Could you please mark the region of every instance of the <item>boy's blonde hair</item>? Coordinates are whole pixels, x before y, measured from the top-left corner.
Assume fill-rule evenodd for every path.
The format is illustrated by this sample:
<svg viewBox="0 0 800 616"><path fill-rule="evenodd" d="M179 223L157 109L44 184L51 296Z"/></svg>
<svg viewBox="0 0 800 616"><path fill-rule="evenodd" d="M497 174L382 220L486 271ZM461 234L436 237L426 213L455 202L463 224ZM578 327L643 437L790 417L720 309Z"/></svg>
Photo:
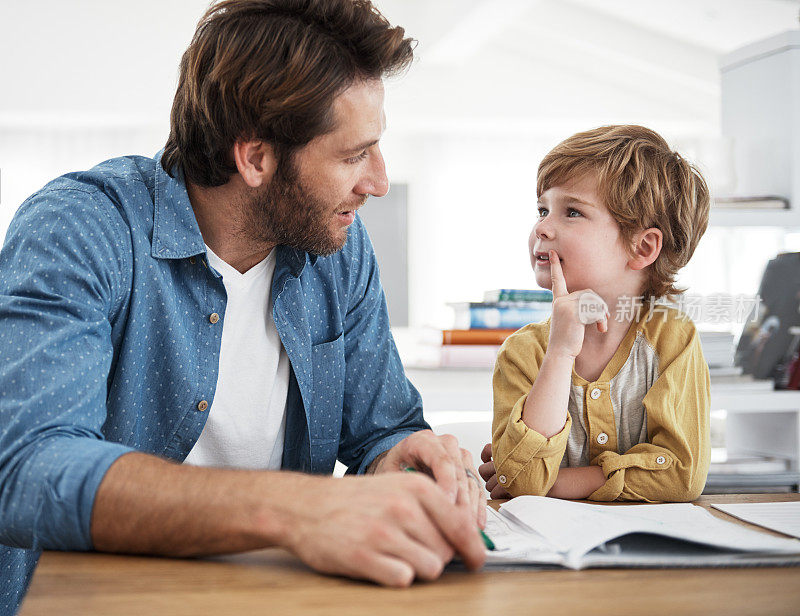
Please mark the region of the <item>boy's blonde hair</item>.
<svg viewBox="0 0 800 616"><path fill-rule="evenodd" d="M688 263L708 224L710 204L709 192L705 181L697 168L671 149L663 138L652 130L637 125L615 125L601 127L573 135L559 144L545 156L538 169L537 192L539 198L548 189L578 179L587 173L596 173L598 180L598 194L620 227L623 239L633 251L632 239L636 232L653 227L658 228L663 234L662 250L657 259L646 269L648 276L643 294L644 299L675 296L685 291L673 286L677 272Z"/></svg>

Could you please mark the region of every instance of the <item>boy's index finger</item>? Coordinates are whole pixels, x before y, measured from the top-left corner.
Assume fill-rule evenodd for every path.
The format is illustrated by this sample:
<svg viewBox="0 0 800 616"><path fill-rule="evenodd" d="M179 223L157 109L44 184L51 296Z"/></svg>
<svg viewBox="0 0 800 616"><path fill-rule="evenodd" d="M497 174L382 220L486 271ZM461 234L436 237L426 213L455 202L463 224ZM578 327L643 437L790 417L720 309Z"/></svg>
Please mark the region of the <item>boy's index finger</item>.
<svg viewBox="0 0 800 616"><path fill-rule="evenodd" d="M551 285L554 298L564 296L568 294L566 284L560 264L560 261L558 255L555 250L549 250L548 254L551 270Z"/></svg>

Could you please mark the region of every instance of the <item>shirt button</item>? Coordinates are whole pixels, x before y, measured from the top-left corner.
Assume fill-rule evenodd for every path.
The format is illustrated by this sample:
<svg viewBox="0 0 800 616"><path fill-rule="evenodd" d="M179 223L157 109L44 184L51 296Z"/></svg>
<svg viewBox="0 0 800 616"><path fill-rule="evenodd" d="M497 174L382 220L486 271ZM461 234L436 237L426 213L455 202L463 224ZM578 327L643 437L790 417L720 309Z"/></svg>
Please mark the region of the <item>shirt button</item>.
<svg viewBox="0 0 800 616"><path fill-rule="evenodd" d="M209 316L209 320L212 324L216 324L219 320L219 316L217 313L213 313Z"/></svg>
<svg viewBox="0 0 800 616"><path fill-rule="evenodd" d="M507 482L507 477L504 475L499 475L498 478L498 482L501 484L505 485Z"/></svg>
<svg viewBox="0 0 800 616"><path fill-rule="evenodd" d="M189 263L193 265L196 264L196 258L193 256L189 258Z"/></svg>
<svg viewBox="0 0 800 616"><path fill-rule="evenodd" d="M208 406L208 404L206 400L201 400L198 404L197 406L198 410L202 412L207 410Z"/></svg>
<svg viewBox="0 0 800 616"><path fill-rule="evenodd" d="M595 400L599 398L600 397L602 392L599 388L593 388L590 394L591 398Z"/></svg>
<svg viewBox="0 0 800 616"><path fill-rule="evenodd" d="M602 445L606 444L608 440L608 436L605 432L598 434L597 439L596 439L599 444Z"/></svg>
<svg viewBox="0 0 800 616"><path fill-rule="evenodd" d="M666 458L663 456L658 456L656 459L657 464L662 465L666 462Z"/></svg>

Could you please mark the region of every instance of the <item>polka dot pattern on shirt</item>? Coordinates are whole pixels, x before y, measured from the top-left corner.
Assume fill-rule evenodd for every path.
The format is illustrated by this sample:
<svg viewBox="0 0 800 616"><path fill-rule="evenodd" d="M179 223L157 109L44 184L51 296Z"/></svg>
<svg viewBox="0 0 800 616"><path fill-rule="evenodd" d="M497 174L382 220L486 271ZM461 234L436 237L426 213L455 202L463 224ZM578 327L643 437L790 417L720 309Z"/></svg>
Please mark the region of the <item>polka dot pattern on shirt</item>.
<svg viewBox="0 0 800 616"><path fill-rule="evenodd" d="M226 297L222 279L206 264L205 249L182 178L167 176L157 158L123 157L56 179L24 202L13 219L0 258L0 489L5 507L0 512L0 594L11 606L19 602L41 549L91 550L90 516L96 490L109 466L123 453L136 450L182 461L202 431L207 414L197 410L202 399L212 405L217 378L222 329L208 320L212 312L224 317ZM377 266L367 232L357 217L343 251L320 259L289 247L279 246L273 288L275 324L291 364L283 468L330 473L337 458L356 472L413 431L425 428L419 395L405 378L391 334Z"/></svg>

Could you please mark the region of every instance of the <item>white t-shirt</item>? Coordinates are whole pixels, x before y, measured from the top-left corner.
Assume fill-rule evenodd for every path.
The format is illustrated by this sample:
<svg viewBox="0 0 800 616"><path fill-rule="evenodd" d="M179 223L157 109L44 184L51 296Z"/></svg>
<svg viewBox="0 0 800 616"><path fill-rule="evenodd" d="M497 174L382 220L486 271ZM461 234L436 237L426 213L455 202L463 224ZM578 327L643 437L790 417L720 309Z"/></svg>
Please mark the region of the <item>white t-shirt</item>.
<svg viewBox="0 0 800 616"><path fill-rule="evenodd" d="M289 361L276 330L272 314L271 288L276 259L274 250L262 261L243 274L221 259L207 247L208 262L222 277L227 296L227 304L222 322L222 335L217 386L207 421L199 438L185 460L186 464L217 467L259 469L280 469L282 459L285 427L286 402L289 378Z"/></svg>

